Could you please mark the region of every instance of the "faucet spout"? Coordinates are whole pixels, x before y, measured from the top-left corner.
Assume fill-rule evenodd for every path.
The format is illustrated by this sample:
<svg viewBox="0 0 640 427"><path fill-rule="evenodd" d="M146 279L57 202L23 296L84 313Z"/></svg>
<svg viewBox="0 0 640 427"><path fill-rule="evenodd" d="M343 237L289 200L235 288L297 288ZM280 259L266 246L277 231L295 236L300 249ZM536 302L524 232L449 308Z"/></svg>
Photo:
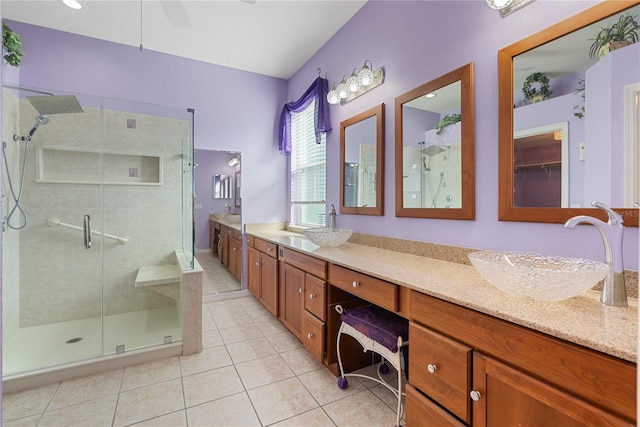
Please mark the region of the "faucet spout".
<svg viewBox="0 0 640 427"><path fill-rule="evenodd" d="M330 223L330 227L332 230L336 228L336 217L337 213L335 209L335 207L332 203L331 208L332 206L330 213L329 211Z"/></svg>
<svg viewBox="0 0 640 427"><path fill-rule="evenodd" d="M623 270L622 241L624 229L622 223L622 219L619 215L600 203L595 201L593 205L606 211L609 215L609 221L605 222L593 217L585 215L581 215L570 218L564 225L567 228L573 229L579 224L590 224L596 227L600 233L603 240L605 252L605 260L609 267L609 274L605 277L601 297L602 304L617 306L627 306L626 290ZM612 216L607 209L614 213L617 217L612 218Z"/></svg>

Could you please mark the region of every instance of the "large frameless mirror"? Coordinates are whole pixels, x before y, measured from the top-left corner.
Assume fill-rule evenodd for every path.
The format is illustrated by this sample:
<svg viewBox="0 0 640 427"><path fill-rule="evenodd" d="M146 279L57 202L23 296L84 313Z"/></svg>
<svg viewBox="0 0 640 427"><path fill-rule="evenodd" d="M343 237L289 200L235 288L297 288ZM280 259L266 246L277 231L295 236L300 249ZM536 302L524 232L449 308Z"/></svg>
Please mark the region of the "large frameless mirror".
<svg viewBox="0 0 640 427"><path fill-rule="evenodd" d="M342 122L340 126L341 150L341 201L340 212L348 214L377 215L383 215L384 163L384 104L381 104Z"/></svg>
<svg viewBox="0 0 640 427"><path fill-rule="evenodd" d="M600 201L622 214L626 225L638 226L638 211L633 204L640 202L640 177L637 170L640 159L640 78L638 67L640 60L640 29L640 7L637 1L610 1L596 6L499 51L499 109L500 113L499 220L562 223L574 215L585 214L604 217L604 213L590 205L594 201ZM624 41L609 39L624 28Z"/></svg>
<svg viewBox="0 0 640 427"><path fill-rule="evenodd" d="M395 171L396 193L396 217L463 219L471 220L475 218L474 144L473 67L472 62L395 98Z"/></svg>

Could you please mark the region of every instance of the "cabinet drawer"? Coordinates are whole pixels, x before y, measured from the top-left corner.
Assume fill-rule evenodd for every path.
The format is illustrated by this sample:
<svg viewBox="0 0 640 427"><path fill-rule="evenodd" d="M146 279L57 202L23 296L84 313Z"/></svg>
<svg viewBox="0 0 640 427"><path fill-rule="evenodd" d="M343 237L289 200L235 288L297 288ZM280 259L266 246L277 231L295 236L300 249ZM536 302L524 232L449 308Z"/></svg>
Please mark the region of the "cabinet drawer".
<svg viewBox="0 0 640 427"><path fill-rule="evenodd" d="M410 427L464 427L465 425L429 399L416 390L411 384L406 385L406 425Z"/></svg>
<svg viewBox="0 0 640 427"><path fill-rule="evenodd" d="M302 337L305 348L321 363L323 363L324 349L324 328L325 324L310 313L305 310L303 316L303 320Z"/></svg>
<svg viewBox="0 0 640 427"><path fill-rule="evenodd" d="M327 275L327 265L326 261L292 250L285 248L282 249L281 259L287 263L296 267L319 278L326 279Z"/></svg>
<svg viewBox="0 0 640 427"><path fill-rule="evenodd" d="M411 345L409 347L409 381L417 388L465 422L470 423L470 401L469 396L471 376L472 349L459 343L412 322L409 329L409 337Z"/></svg>
<svg viewBox="0 0 640 427"><path fill-rule="evenodd" d="M360 273L333 264L329 264L329 282L333 285L383 308L396 312L398 311L398 286L382 280Z"/></svg>
<svg viewBox="0 0 640 427"><path fill-rule="evenodd" d="M266 241L262 239L256 238L254 240L254 247L260 251L272 257L277 257L277 245L271 242Z"/></svg>
<svg viewBox="0 0 640 427"><path fill-rule="evenodd" d="M246 240L245 240L248 247L254 247L254 236L246 235Z"/></svg>
<svg viewBox="0 0 640 427"><path fill-rule="evenodd" d="M220 223L220 228L221 232L226 233L228 234L229 232L229 227L225 225L221 224Z"/></svg>
<svg viewBox="0 0 640 427"><path fill-rule="evenodd" d="M305 309L307 310L321 320L325 322L326 290L326 282L311 275L307 274L305 277Z"/></svg>
<svg viewBox="0 0 640 427"><path fill-rule="evenodd" d="M230 229L231 233L231 236L239 240L242 240L242 232L239 230L234 229Z"/></svg>

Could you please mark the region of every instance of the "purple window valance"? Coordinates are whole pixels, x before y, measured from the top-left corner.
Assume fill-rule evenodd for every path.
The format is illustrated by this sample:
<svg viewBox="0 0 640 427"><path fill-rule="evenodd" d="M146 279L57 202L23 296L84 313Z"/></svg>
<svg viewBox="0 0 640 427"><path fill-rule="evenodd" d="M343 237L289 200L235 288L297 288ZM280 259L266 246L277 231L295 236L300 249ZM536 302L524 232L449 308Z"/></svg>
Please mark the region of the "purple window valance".
<svg viewBox="0 0 640 427"><path fill-rule="evenodd" d="M279 136L279 150L284 155L289 155L291 151L291 112L300 112L307 108L314 99L315 101L314 124L316 139L316 143L321 143L321 134L332 130L331 126L329 112L329 105L326 99L328 90L328 83L327 79L318 77L310 87L306 91L298 101L285 104L283 108L280 121Z"/></svg>

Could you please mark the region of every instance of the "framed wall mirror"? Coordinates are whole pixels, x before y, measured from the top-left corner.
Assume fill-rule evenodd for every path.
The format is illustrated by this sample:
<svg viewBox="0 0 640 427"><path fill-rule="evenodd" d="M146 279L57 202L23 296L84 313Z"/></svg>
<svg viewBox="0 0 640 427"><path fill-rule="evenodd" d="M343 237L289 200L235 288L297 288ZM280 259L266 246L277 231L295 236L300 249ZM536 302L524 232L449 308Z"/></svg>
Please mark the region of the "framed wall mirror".
<svg viewBox="0 0 640 427"><path fill-rule="evenodd" d="M235 205L236 209L241 207L241 172L236 170L235 175L235 191L234 193Z"/></svg>
<svg viewBox="0 0 640 427"><path fill-rule="evenodd" d="M340 123L340 135L341 147L340 151L341 167L340 194L341 204L339 213L369 215L383 215L384 183L384 104L381 104Z"/></svg>
<svg viewBox="0 0 640 427"><path fill-rule="evenodd" d="M397 217L460 219L475 220L475 155L474 90L473 63L470 63L418 87L396 98L395 103L395 200Z"/></svg>
<svg viewBox="0 0 640 427"><path fill-rule="evenodd" d="M213 174L213 199L227 199L231 198L231 179L229 175L223 174Z"/></svg>
<svg viewBox="0 0 640 427"><path fill-rule="evenodd" d="M573 216L582 214L596 216L606 221L605 213L591 206L592 201L599 201L613 208L622 215L626 226L638 226L638 210L633 204L640 202L640 176L637 171L640 161L640 75L637 70L640 59L640 43L610 43L602 38L609 28L630 17L640 24L640 1L606 1L499 51L499 219L507 221L562 223ZM635 31L635 41L640 37L640 31Z"/></svg>

